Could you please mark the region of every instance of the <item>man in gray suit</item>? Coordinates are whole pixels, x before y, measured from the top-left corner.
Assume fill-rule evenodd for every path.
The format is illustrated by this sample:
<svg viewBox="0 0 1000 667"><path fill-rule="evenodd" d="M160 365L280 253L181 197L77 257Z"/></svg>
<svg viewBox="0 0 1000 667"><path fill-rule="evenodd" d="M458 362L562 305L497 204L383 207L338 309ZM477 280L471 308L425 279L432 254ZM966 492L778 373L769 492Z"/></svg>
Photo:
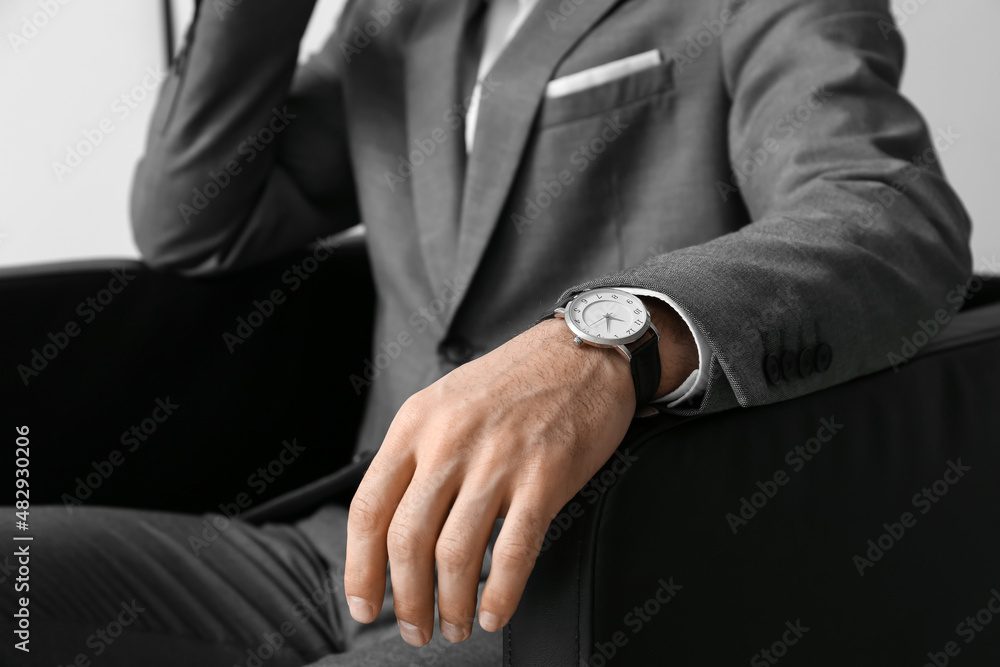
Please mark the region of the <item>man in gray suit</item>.
<svg viewBox="0 0 1000 667"><path fill-rule="evenodd" d="M290 605L317 589L332 591L272 653L285 664L300 664L334 652L329 664L409 664L412 656L386 628L416 647L430 642L437 622L450 647L437 664L480 664L500 655L495 633L513 614L550 520L614 452L638 406L689 416L786 400L885 368L888 351L970 273L968 217L939 170L933 142L950 141L945 133L932 133L898 90L904 52L885 0L490 0L357 0L348 3L334 36L304 67L295 66L298 47L314 0L204 3L156 109L146 156L137 170L133 206L136 239L149 264L197 276L231 270L273 257L364 221L378 295L375 345L407 335L411 345L373 380L357 453L377 452L350 508L329 505L295 526L235 527L201 560L170 546L185 539L197 517L92 512L64 529L77 540L103 539L107 570L132 572L162 612L145 622L193 658L188 664L248 663L247 655L288 618ZM349 284L330 301L351 328ZM114 584L119 601L140 585ZM346 614L380 629L361 632Z"/></svg>

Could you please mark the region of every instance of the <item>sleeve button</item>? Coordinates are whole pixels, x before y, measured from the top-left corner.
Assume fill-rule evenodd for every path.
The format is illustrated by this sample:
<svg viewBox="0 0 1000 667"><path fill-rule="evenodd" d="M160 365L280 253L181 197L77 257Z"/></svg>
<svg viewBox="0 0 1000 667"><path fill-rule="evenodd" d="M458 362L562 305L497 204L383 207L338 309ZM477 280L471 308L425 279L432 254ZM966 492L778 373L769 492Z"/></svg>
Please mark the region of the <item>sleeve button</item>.
<svg viewBox="0 0 1000 667"><path fill-rule="evenodd" d="M783 353L781 360L782 370L785 379L791 380L797 377L798 373L798 361L795 354L789 350Z"/></svg>
<svg viewBox="0 0 1000 667"><path fill-rule="evenodd" d="M824 372L828 370L832 361L832 349L830 345L823 343L818 346L816 353L815 365L818 372Z"/></svg>
<svg viewBox="0 0 1000 667"><path fill-rule="evenodd" d="M799 373L804 378L810 376L815 369L815 362L816 354L815 349L811 347L807 347L799 354Z"/></svg>
<svg viewBox="0 0 1000 667"><path fill-rule="evenodd" d="M780 382L782 378L781 371L781 366L776 355L772 354L765 358L764 368L767 379L773 384L776 384Z"/></svg>

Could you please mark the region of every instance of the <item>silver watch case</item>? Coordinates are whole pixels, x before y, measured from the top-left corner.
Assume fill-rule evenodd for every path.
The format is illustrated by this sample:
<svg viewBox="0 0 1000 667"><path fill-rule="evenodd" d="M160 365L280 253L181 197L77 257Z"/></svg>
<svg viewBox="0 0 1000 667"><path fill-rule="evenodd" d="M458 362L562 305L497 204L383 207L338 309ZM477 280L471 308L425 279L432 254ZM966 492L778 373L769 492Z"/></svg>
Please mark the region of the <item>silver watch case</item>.
<svg viewBox="0 0 1000 667"><path fill-rule="evenodd" d="M554 316L563 319L575 337L573 342L578 346L585 343L596 347L617 349L630 361L632 356L627 346L641 339L651 330L659 337L659 332L651 320L649 312L640 298L629 292L611 288L604 288L580 293L563 307L555 309ZM584 299L596 296L598 294L604 295L615 294L621 298L635 300L638 306L642 308L644 322L636 333L622 338L615 338L599 337L586 333L577 326L571 318L566 317L566 311L573 308Z"/></svg>

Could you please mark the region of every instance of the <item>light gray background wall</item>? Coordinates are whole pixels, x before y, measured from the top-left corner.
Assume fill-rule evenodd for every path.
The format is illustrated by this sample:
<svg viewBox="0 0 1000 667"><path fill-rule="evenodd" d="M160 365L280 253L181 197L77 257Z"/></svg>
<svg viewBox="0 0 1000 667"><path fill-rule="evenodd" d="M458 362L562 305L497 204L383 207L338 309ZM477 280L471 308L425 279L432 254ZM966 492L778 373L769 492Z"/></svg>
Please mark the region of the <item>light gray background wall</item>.
<svg viewBox="0 0 1000 667"><path fill-rule="evenodd" d="M93 257L138 257L128 229L127 196L134 164L141 152L154 97L142 87L150 72L164 67L159 1L149 0L62 0L4 0L0 7L0 77L3 93L0 116L0 266ZM910 48L904 90L924 113L931 127L951 131L959 137L942 156L945 168L976 223L972 246L978 270L1000 274L1000 218L993 201L1000 143L1000 124L997 120L1000 51L994 31L1000 23L1000 3L990 0L897 0L892 4ZM304 44L304 53L315 49L333 24L343 0L320 0ZM54 162L65 162L68 148L101 130L101 122L112 131L71 172L55 173ZM41 12L40 3L59 8L25 43L15 43L10 34L21 35L27 20ZM187 11L180 11L178 21L185 24Z"/></svg>

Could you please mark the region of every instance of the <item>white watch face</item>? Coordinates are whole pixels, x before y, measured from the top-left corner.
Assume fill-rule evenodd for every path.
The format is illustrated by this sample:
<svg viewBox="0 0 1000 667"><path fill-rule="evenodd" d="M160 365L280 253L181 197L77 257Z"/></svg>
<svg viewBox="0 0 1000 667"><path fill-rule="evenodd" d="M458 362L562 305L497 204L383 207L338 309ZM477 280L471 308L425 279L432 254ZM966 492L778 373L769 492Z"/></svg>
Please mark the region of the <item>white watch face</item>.
<svg viewBox="0 0 1000 667"><path fill-rule="evenodd" d="M566 306L564 317L571 330L581 339L592 344L613 346L630 343L641 338L648 328L649 314L639 298L625 291L614 289L600 289L586 292L579 295Z"/></svg>

